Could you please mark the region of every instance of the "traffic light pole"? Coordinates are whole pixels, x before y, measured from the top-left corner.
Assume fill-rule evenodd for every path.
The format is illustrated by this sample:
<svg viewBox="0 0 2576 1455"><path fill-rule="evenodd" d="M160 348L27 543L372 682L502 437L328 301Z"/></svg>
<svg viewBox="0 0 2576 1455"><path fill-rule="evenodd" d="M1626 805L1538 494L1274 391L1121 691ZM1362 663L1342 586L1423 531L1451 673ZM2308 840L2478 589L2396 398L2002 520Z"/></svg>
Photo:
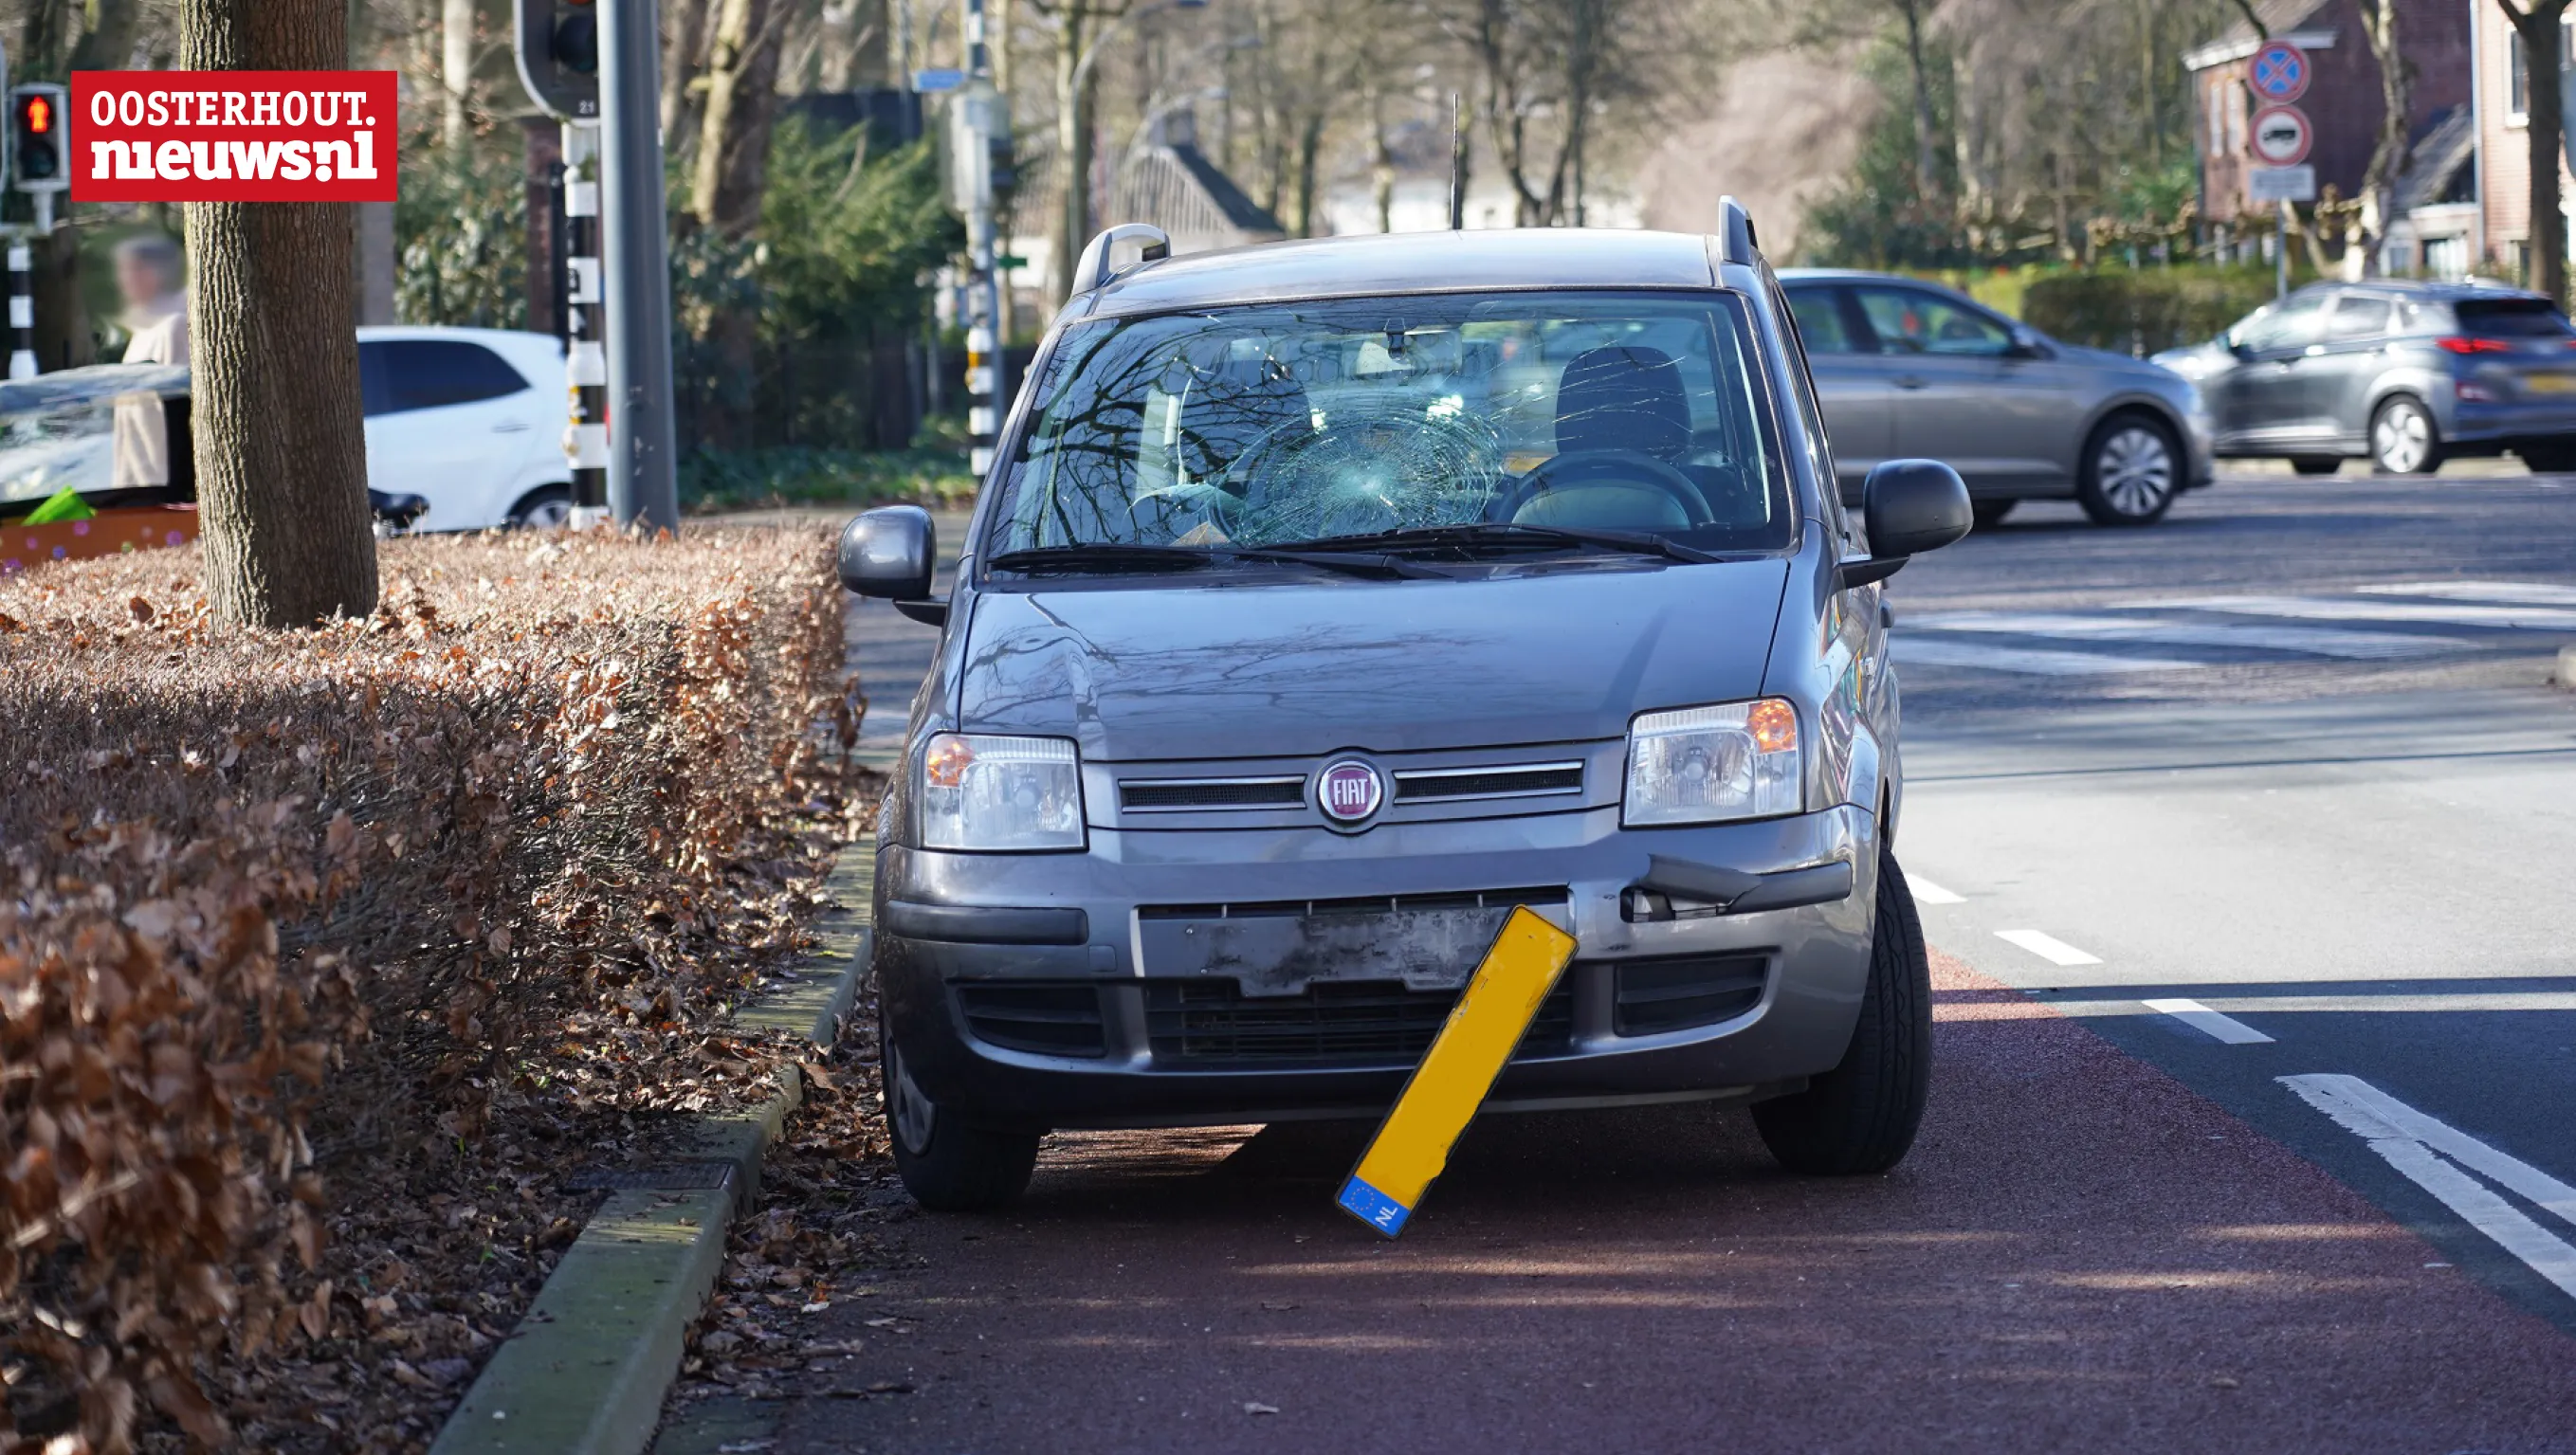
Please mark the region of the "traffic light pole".
<svg viewBox="0 0 2576 1455"><path fill-rule="evenodd" d="M621 0L600 6L603 207L610 456L606 495L617 524L678 530L670 292L664 159L659 132L659 29L653 0Z"/></svg>
<svg viewBox="0 0 2576 1455"><path fill-rule="evenodd" d="M594 121L566 121L562 127L566 232L569 419L564 446L572 490L573 528L591 528L608 517L608 468L612 459L607 410L609 375L606 348L606 315L601 239L600 124Z"/></svg>

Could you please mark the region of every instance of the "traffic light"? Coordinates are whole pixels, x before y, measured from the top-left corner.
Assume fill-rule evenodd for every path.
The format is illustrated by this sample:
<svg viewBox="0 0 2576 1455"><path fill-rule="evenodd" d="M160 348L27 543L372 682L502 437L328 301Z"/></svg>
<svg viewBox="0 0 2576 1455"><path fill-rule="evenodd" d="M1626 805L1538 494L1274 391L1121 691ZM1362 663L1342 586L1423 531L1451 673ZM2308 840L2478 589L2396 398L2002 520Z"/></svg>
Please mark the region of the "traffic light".
<svg viewBox="0 0 2576 1455"><path fill-rule="evenodd" d="M524 86L541 108L564 119L594 119L600 115L599 80L600 27L596 0L514 0L516 21L516 55Z"/></svg>
<svg viewBox="0 0 2576 1455"><path fill-rule="evenodd" d="M33 83L16 86L11 93L12 185L28 193L59 192L68 189L69 119L66 88L58 84Z"/></svg>

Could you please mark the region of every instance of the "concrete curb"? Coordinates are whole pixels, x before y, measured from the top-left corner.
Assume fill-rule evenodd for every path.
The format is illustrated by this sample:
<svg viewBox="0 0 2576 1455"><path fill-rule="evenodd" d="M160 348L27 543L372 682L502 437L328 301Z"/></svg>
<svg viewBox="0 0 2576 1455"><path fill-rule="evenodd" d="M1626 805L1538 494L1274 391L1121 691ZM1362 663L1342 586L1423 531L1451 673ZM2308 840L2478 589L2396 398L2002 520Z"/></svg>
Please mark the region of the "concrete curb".
<svg viewBox="0 0 2576 1455"><path fill-rule="evenodd" d="M722 1268L728 1224L754 1200L765 1150L801 1097L801 1077L793 1066L782 1071L777 1092L758 1110L706 1121L691 1158L728 1164L733 1172L723 1189L620 1191L609 1198L566 1253L509 1339L497 1350L432 1444L431 1455L642 1455L652 1441L666 1397L679 1372L687 1327L706 1304ZM874 844L869 840L845 848L826 884L836 905L817 925L823 943L785 986L735 1013L738 1026L789 1030L828 1046L852 1003L867 961Z"/></svg>

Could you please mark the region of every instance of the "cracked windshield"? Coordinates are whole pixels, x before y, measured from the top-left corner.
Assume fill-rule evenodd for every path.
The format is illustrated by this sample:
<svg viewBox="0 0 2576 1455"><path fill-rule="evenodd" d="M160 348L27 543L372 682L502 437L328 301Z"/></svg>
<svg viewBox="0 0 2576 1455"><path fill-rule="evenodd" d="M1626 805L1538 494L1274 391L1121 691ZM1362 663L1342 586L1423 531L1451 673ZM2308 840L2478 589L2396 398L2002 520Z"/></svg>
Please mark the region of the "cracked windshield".
<svg viewBox="0 0 2576 1455"><path fill-rule="evenodd" d="M1042 398L1008 482L996 552L1092 545L1255 548L1443 527L1510 526L1659 535L1703 550L1762 550L1786 545L1791 522L1739 305L1731 298L1697 301L1518 294L1499 297L1415 297L1236 309L1092 324L1067 336L1040 384Z"/></svg>

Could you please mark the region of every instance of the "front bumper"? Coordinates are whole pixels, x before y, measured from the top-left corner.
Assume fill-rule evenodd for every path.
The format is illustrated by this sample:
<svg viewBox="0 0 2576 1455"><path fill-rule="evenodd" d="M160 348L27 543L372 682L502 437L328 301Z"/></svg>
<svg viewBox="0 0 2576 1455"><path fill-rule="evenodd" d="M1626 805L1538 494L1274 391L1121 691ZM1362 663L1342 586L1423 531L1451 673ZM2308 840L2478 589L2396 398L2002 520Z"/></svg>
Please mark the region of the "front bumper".
<svg viewBox="0 0 2576 1455"><path fill-rule="evenodd" d="M1764 1095L1793 1089L1839 1062L1854 1030L1868 971L1880 828L1870 812L1851 806L1748 825L1622 831L1616 807L1486 820L1390 823L1353 838L1314 829L1094 831L1086 854L980 855L881 850L874 966L884 1013L916 1081L945 1111L982 1124L1020 1128L1162 1126L1377 1114L1393 1102L1417 1057L1378 1049L1251 1065L1191 1054L1171 1032L1173 1003L1219 989L1228 971L1175 958L1151 919L1175 908L1445 898L1491 891L1564 890L1542 909L1577 936L1577 962L1488 1101L1506 1110ZM1622 896L1648 874L1655 855L1762 875L1845 861L1854 869L1848 897L1792 908L1631 923ZM1624 977L1706 962L1759 967L1759 988L1712 1023L1641 1029L1628 1014ZM1079 1055L1001 1045L976 1030L965 999L1001 989L1033 996L1069 1016L1098 1015L1097 1039ZM1311 963L1308 996L1358 989L1340 976L1381 977L1384 967L1353 947L1343 963ZM988 910L1005 943L963 942L960 911ZM1249 1005L1264 1011L1300 1005L1271 983ZM1460 983L1481 946L1458 952Z"/></svg>

